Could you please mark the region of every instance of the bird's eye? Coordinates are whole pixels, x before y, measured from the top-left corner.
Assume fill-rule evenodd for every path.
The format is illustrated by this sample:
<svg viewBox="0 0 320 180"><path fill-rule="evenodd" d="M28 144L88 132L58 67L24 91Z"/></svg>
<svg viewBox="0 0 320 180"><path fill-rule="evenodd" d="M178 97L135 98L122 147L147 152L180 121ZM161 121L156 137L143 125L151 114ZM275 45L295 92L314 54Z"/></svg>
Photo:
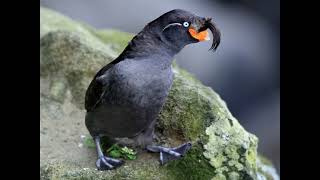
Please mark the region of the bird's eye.
<svg viewBox="0 0 320 180"><path fill-rule="evenodd" d="M184 22L183 25L185 27L189 27L189 23L188 22Z"/></svg>

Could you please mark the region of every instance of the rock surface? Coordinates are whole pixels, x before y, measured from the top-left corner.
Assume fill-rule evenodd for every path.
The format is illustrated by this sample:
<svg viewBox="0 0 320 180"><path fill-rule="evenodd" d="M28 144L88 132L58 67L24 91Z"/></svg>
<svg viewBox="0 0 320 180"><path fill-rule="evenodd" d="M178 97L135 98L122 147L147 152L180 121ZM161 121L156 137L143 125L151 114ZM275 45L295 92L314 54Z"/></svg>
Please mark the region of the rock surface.
<svg viewBox="0 0 320 180"><path fill-rule="evenodd" d="M158 155L140 151L136 160L127 161L125 165L115 170L100 172L95 169L96 154L95 149L83 145L83 136L89 136L84 124L84 97L85 91L95 73L106 64L111 61L121 52L132 37L130 34L113 30L98 30L81 23L72 20L51 10L40 8L40 131L40 179L205 179L279 179L272 165L258 155L257 150L258 137L247 132L230 113L223 100L210 88L203 85L189 73L174 64L175 79L167 101L159 117L156 134L161 135L160 142L165 145L174 146L186 141L192 141L193 147L183 159L171 162L164 166L159 166Z"/></svg>

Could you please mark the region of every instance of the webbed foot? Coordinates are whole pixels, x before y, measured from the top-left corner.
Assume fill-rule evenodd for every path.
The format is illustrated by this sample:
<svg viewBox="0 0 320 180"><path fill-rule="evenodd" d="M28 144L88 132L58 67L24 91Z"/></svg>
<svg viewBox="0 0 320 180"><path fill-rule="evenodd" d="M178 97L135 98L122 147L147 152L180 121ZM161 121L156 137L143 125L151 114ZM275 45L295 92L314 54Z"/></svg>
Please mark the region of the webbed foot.
<svg viewBox="0 0 320 180"><path fill-rule="evenodd" d="M159 152L160 154L160 164L163 165L167 163L169 161L173 160L178 159L184 156L188 150L192 147L192 145L189 141L188 143L185 143L177 147L173 148L169 148L160 146L156 146L150 145L146 147L147 150L151 152Z"/></svg>

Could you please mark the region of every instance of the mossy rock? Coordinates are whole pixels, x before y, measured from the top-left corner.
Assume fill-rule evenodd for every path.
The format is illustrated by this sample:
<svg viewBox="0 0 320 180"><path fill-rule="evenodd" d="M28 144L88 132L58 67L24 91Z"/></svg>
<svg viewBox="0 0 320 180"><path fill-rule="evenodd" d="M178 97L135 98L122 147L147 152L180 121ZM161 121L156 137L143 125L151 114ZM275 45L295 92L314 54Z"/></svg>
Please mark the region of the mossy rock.
<svg viewBox="0 0 320 180"><path fill-rule="evenodd" d="M85 91L95 73L102 67L114 59L125 47L134 35L114 30L97 30L82 23L77 22L46 8L40 8L40 106L40 179L47 179L277 179L278 177L272 166L258 156L257 150L258 138L246 131L232 115L223 100L211 88L204 85L189 73L174 64L174 70L175 76L173 85L166 103L158 118L157 131L161 143L170 146L174 146L186 141L191 141L194 145L184 158L171 162L164 166L159 166L158 155L139 151L137 160L127 161L125 165L115 170L100 172L95 169L95 149L84 146L80 136L89 134L84 125L84 99Z"/></svg>

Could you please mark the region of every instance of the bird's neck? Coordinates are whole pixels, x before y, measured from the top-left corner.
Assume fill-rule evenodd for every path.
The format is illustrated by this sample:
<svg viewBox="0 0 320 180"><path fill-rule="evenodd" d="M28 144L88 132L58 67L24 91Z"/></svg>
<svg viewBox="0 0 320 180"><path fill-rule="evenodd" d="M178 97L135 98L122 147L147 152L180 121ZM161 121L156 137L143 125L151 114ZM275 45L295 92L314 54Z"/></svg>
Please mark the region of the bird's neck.
<svg viewBox="0 0 320 180"><path fill-rule="evenodd" d="M158 36L157 34L150 32L146 32L140 33L135 36L129 43L127 47L125 49L121 54L122 57L127 58L133 59L134 58L139 58L144 59L142 58L157 57L161 57L162 60L166 61L170 61L171 64L174 57L181 49L180 49L176 47L171 47Z"/></svg>

